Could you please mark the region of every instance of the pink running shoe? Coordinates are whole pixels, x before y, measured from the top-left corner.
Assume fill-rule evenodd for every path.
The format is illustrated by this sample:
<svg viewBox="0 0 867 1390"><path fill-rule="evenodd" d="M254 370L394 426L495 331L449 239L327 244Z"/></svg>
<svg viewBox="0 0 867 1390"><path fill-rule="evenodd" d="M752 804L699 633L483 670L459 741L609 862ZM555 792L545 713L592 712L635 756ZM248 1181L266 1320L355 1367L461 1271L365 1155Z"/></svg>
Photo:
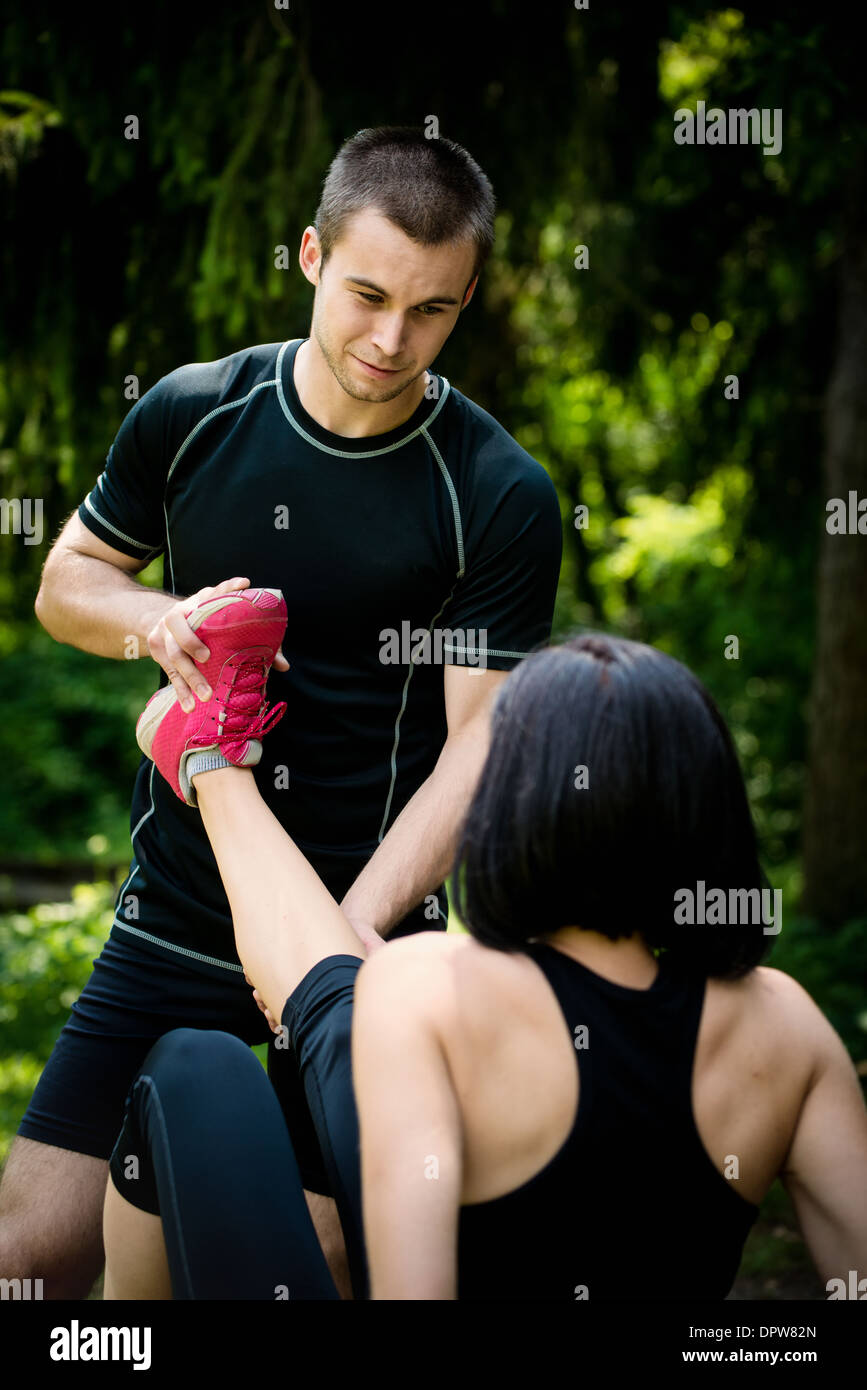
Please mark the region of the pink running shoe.
<svg viewBox="0 0 867 1390"><path fill-rule="evenodd" d="M206 662L196 663L213 691L210 701L197 701L189 715L183 709L171 684L159 690L148 702L136 725L137 743L182 800L192 807L197 805L196 792L186 773L187 760L193 752L218 751L232 764L242 767L257 765L262 755L261 737L278 723L287 707L283 701L267 709L265 691L267 676L286 629L287 609L281 590L261 588L236 591L200 602L188 615L189 626L196 630L210 654Z"/></svg>

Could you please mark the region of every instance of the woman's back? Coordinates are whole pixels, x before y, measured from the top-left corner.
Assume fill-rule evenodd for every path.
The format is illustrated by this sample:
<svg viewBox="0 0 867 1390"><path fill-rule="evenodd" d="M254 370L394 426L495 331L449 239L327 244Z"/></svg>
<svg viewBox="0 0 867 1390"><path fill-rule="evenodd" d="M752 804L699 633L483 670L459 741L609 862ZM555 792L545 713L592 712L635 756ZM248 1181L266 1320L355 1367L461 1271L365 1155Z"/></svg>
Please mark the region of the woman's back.
<svg viewBox="0 0 867 1390"><path fill-rule="evenodd" d="M466 938L431 945L450 965L452 1006L441 1030L461 1111L464 1142L458 1258L459 1298L630 1298L725 1297L759 1203L785 1161L814 1064L805 1010L818 1012L797 984L777 971L759 968L738 981L706 980L682 970L669 952L658 965L643 946L568 930L519 954L492 951Z"/></svg>
<svg viewBox="0 0 867 1390"><path fill-rule="evenodd" d="M602 634L585 633L529 655L501 685L492 704L489 749L457 838L448 899L471 935L391 944L360 971L353 1026L354 1075L359 1104L367 1242L375 1297L572 1297L586 1285L589 1298L724 1296L755 1210L777 1174L784 1179L821 1277L844 1279L867 1263L867 1115L854 1066L835 1030L794 980L759 965L770 945L758 844L734 742L709 692L679 661L651 647ZM693 926L682 909L689 884L711 885L717 912Z"/></svg>

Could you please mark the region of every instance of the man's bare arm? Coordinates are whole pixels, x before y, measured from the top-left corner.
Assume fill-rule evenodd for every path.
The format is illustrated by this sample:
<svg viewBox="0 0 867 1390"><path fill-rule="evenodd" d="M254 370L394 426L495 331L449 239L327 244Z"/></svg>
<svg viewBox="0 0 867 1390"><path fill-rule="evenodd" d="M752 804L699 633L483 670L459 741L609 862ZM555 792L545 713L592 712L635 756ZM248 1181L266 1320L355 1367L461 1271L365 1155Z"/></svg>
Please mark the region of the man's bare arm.
<svg viewBox="0 0 867 1390"><path fill-rule="evenodd" d="M57 640L97 655L120 660L149 655L165 670L184 708L192 708L192 691L202 699L208 699L211 692L194 662L207 659L207 649L187 623L183 611L198 599L249 586L249 578L235 577L184 599L143 585L134 578L145 563L107 545L84 526L76 512L69 517L46 560L34 608L41 625ZM274 663L278 670L288 669L281 652Z"/></svg>
<svg viewBox="0 0 867 1390"><path fill-rule="evenodd" d="M144 587L134 579L145 563L105 544L86 528L75 511L69 518L47 557L34 609L41 624L57 640L103 657L124 659L129 646L128 637L136 636L141 655L148 655L147 635L165 611L177 601L177 597Z"/></svg>
<svg viewBox="0 0 867 1390"><path fill-rule="evenodd" d="M341 907L368 944L370 929L381 937L445 880L453 862L459 828L474 791L489 745L490 707L496 690L508 672L445 666L444 677L448 735L433 772L416 791L344 897Z"/></svg>

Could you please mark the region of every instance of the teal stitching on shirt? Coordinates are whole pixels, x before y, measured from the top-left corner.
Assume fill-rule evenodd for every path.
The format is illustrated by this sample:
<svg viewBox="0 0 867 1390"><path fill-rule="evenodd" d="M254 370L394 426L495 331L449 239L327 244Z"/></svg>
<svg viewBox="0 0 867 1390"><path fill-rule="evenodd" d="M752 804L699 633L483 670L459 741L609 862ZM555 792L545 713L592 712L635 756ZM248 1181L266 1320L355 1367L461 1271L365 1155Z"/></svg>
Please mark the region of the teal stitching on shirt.
<svg viewBox="0 0 867 1390"><path fill-rule="evenodd" d="M522 652L488 648L466 647L457 647L453 644L449 643L443 643L443 650L456 653L471 653L487 655L493 655L501 657L525 657L529 655L529 652Z"/></svg>
<svg viewBox="0 0 867 1390"><path fill-rule="evenodd" d="M170 571L172 592L174 592L174 576L166 499L166 495L169 481L176 466L188 446L201 429L212 419L224 412L246 404L255 392L267 387L276 385L276 379L258 383L242 398L215 408L199 421L182 443L167 473L163 504L166 528L167 551Z"/></svg>
<svg viewBox="0 0 867 1390"><path fill-rule="evenodd" d="M119 538L131 545L146 552L155 553L160 550L162 546L154 546L139 542L128 536L102 517L93 505L89 495L84 499L86 508L97 519L100 524Z"/></svg>
<svg viewBox="0 0 867 1390"><path fill-rule="evenodd" d="M144 822L155 810L152 787L155 767L152 763L148 788L151 800L150 809L144 813L131 833L131 845L135 854L134 840L139 830ZM139 869L138 860L119 891L116 901L118 905L122 902L123 896ZM115 920L117 915L115 912Z"/></svg>
<svg viewBox="0 0 867 1390"><path fill-rule="evenodd" d="M429 624L428 633L432 632L434 625L453 597L456 585L465 573L465 560L462 525L458 498L450 475L443 459L424 424L419 430L432 452L443 478L451 499L458 552L459 567L455 583L440 609ZM395 723L395 733L391 757L391 778L385 809L378 836L378 843L382 841L390 810L397 773L396 759L400 736L400 723L406 706L409 682L415 669L414 663L410 663L410 668L403 688L401 705Z"/></svg>
<svg viewBox="0 0 867 1390"><path fill-rule="evenodd" d="M293 417L286 401L282 383L282 359L287 347L296 342L303 343L304 339L288 340L282 345L277 360L277 393L283 412L296 431L309 443L322 451L335 456L349 458L365 458L383 455L401 448L419 434L424 432L436 417L444 405L451 386L445 377L441 377L444 388L437 403L426 420L414 430L391 445L379 449L352 451L345 451L333 448L320 442L308 433Z"/></svg>
<svg viewBox="0 0 867 1390"><path fill-rule="evenodd" d="M190 950L153 935L120 920L116 911L112 925L167 949L204 962L235 972L243 971L243 966L230 963ZM156 767L152 762L148 788L151 801L150 807L142 816L132 832L131 839L133 850L135 837L143 824L155 811L155 804L153 794L153 780ZM124 894L139 870L138 861L119 891L117 901L118 906L122 902Z"/></svg>
<svg viewBox="0 0 867 1390"><path fill-rule="evenodd" d="M342 451L323 444L309 435L291 415L282 386L282 361L287 348L302 338L283 343L277 357L275 378L258 384L243 398L216 408L201 420L184 440L173 461L166 478L166 487L179 460L200 429L218 414L246 403L255 392L263 387L276 386L278 399L285 416L300 435L316 448L336 456L354 458L382 455L400 448L418 435L424 438L433 453L450 496L455 525L459 564L457 579L463 578L465 570L465 559L459 503L451 477L440 453L427 430L444 405L451 388L447 378L441 377L444 388L437 403L426 420L407 436L383 449L364 451ZM396 718L394 742L390 761L391 779L378 841L382 840L392 800L397 773L396 758L400 735L400 722L405 709L409 682L415 668L412 663L403 689L401 706ZM174 576L166 501L164 493L167 547L172 589L174 591ZM454 585L441 608L431 621L428 631L432 632L435 623L454 594ZM206 961L212 959L160 941L167 947ZM120 927L143 936L148 935L119 922ZM244 968L214 961L225 968L236 970ZM497 651L496 655L524 655Z"/></svg>
<svg viewBox="0 0 867 1390"><path fill-rule="evenodd" d="M115 921L113 925L117 925L121 929L148 940L166 949L172 950L188 957L232 971L243 972L243 966L229 963L188 949L167 941L124 923Z"/></svg>
<svg viewBox="0 0 867 1390"><path fill-rule="evenodd" d="M390 763L391 769L391 778L383 817L378 835L378 843L382 842L390 810L397 773L396 758L400 735L400 723L406 706L409 683L415 670L415 663L410 662L410 666L403 689L401 706L395 721L394 739ZM437 620L453 597L455 586L454 584L440 609L434 616L427 631L431 633Z"/></svg>
<svg viewBox="0 0 867 1390"><path fill-rule="evenodd" d="M458 500L452 480L444 461L433 440L428 433L426 427L422 426L420 430L427 442L434 455L444 479L452 502L457 542L459 563L458 578L462 578L465 571L465 561L462 525Z"/></svg>

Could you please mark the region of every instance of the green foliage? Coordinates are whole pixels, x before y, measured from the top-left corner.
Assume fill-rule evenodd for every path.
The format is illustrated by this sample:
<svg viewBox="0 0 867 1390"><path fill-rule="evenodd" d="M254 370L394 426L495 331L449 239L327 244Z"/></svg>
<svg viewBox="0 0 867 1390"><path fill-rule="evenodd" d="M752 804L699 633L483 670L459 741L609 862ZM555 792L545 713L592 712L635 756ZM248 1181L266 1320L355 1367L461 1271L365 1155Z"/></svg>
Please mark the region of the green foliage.
<svg viewBox="0 0 867 1390"><path fill-rule="evenodd" d="M4 982L0 999L0 1033L4 1039L0 1061L0 1166L5 1160L9 1146L48 1057L73 1004L88 981L93 964L109 934L118 884L101 881L76 885L70 902L41 904L21 913L0 914L0 978ZM253 1049L264 1068L267 1064L267 1042Z"/></svg>
<svg viewBox="0 0 867 1390"><path fill-rule="evenodd" d="M849 108L836 134L831 127L842 89L822 28L747 19L738 9L676 13L659 37L656 109L632 114L632 183L588 151L607 141L631 95L619 84L626 53L612 39L594 74L588 49L581 57L589 84L576 158L540 211L537 243L525 251L525 231L513 210L503 211L490 272L491 296L510 326L517 364L511 426L524 447L548 467L561 497L567 540L555 632L595 626L658 645L688 664L706 683L723 709L740 752L765 857L771 871L798 853L806 739L804 717L812 664L815 565L821 525L820 461L823 444L819 409L828 374L829 308L836 292L831 270L840 247L840 213L831 191L849 176L860 116ZM766 157L755 147L695 151L673 144L672 112L701 98L719 106L784 106L786 136L779 156ZM573 524L578 506L588 508L584 528ZM581 270L578 247L589 247L589 267ZM737 659L726 647L737 636Z"/></svg>
<svg viewBox="0 0 867 1390"><path fill-rule="evenodd" d="M0 916L0 954L4 984L0 1015L6 1036L14 1037L21 1050L45 1055L90 973L91 964L105 942L111 923L116 889L108 881L77 885L71 902L39 904L28 911Z"/></svg>
<svg viewBox="0 0 867 1390"><path fill-rule="evenodd" d="M8 626L0 632L7 645L0 662L0 701L5 715L0 725L0 761L3 767L4 793L0 803L0 841L5 859L13 855L50 860L96 856L98 861L115 863L129 857L129 799L141 756L134 737L135 722L158 683L159 671L151 659L111 662L56 643L41 628L12 631Z"/></svg>
<svg viewBox="0 0 867 1390"><path fill-rule="evenodd" d="M45 1063L73 1003L89 977L93 961L100 952L110 929L115 888L107 882L76 886L71 903L38 905L26 912L0 916L0 976L3 980L0 1017L4 1045L0 1065L0 1160L5 1159L13 1135Z"/></svg>
<svg viewBox="0 0 867 1390"><path fill-rule="evenodd" d="M62 124L62 115L51 104L26 92L6 90L0 92L0 176L14 177L20 164L36 155L46 130Z"/></svg>
<svg viewBox="0 0 867 1390"><path fill-rule="evenodd" d="M832 934L823 931L820 924L806 917L792 917L784 920L783 928L775 943L768 963L792 976L806 989L843 1039L865 1085L867 1085L867 919L851 921Z"/></svg>
<svg viewBox="0 0 867 1390"><path fill-rule="evenodd" d="M824 1299L827 1295L799 1231L794 1207L780 1180L773 1184L761 1206L759 1217L745 1245L734 1291L735 1296L742 1299Z"/></svg>

